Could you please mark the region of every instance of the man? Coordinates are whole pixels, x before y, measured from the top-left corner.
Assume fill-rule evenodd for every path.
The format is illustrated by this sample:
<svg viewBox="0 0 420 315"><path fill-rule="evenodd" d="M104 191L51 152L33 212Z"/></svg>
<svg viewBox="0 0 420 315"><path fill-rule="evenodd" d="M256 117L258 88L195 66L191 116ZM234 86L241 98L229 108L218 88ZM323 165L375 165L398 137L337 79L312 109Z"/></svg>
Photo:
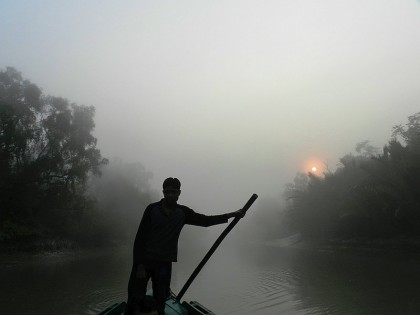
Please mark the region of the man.
<svg viewBox="0 0 420 315"><path fill-rule="evenodd" d="M177 262L177 255L178 239L182 229L185 224L201 226L207 227L228 222L228 218L239 217L243 217L245 213L241 210L229 213L219 215L209 216L197 213L185 206L177 204L181 192L180 188L182 183L176 178L167 178L163 183L163 192L164 198L160 201L149 205L145 210L135 239L133 251L133 265L128 286L128 297L126 315L131 314L135 299L145 295L149 279L152 280L153 295L158 304L158 311L159 315L164 315L165 302L170 293L170 285L172 266L172 262Z"/></svg>

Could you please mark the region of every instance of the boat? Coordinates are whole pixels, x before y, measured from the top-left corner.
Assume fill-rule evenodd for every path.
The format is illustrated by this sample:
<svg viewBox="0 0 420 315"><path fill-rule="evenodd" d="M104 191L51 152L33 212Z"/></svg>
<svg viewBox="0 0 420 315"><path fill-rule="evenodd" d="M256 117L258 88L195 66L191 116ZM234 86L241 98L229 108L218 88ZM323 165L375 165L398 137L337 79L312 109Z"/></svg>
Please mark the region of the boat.
<svg viewBox="0 0 420 315"><path fill-rule="evenodd" d="M175 296L171 295L166 301L165 306L165 315L216 315L214 313L196 301L192 301L188 302L184 301L182 303L178 300L177 300ZM106 309L97 315L123 315L126 305L125 301L120 303L116 303Z"/></svg>
<svg viewBox="0 0 420 315"><path fill-rule="evenodd" d="M226 236L233 228L241 218L237 217L231 222L221 234L189 278L177 296L172 291L165 303L165 315L216 315L214 313L196 301L187 302L187 301L180 302L183 296L193 281L214 252ZM112 305L101 312L97 315L123 315L126 306L126 302L120 302ZM246 212L253 203L258 197L255 193L251 197L242 209ZM151 290L146 294L152 295Z"/></svg>

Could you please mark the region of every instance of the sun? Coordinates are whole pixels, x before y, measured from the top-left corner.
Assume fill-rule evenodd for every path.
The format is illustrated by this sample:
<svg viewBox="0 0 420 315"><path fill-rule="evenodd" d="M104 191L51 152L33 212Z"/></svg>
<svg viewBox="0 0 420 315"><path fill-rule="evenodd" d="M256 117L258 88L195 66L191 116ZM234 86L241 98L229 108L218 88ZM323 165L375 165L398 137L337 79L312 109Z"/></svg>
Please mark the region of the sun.
<svg viewBox="0 0 420 315"><path fill-rule="evenodd" d="M318 176L322 176L323 173L324 175L325 167L324 168L323 165L322 159L317 157L308 157L302 162L301 166L301 170L304 174L311 173L314 175Z"/></svg>

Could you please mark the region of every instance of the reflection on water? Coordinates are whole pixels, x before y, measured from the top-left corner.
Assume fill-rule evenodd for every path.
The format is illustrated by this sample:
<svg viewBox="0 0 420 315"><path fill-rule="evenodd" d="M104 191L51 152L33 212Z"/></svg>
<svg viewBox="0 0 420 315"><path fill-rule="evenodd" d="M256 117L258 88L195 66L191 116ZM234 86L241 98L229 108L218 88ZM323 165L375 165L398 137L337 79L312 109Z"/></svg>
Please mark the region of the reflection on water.
<svg viewBox="0 0 420 315"><path fill-rule="evenodd" d="M126 296L125 288L128 277L129 262L119 253L108 253L70 254L50 255L25 258L21 256L16 259L0 267L0 304L1 314L40 314L95 314L116 301L125 300Z"/></svg>
<svg viewBox="0 0 420 315"><path fill-rule="evenodd" d="M265 315L288 314L420 314L420 287L420 263L417 257L382 253L342 252L338 253L253 246L239 252L231 252L221 249L209 261L185 295L185 300L196 300L220 315L245 315L256 314ZM96 314L101 310L113 303L125 300L127 282L131 266L130 249L123 249L117 252L110 252L31 257L29 261L24 257L8 257L0 267L0 309L2 314ZM175 264L172 285L173 292L179 292L198 260L188 265L182 256L179 262Z"/></svg>
<svg viewBox="0 0 420 315"><path fill-rule="evenodd" d="M287 314L420 314L419 290L418 285L420 278L420 263L417 256L402 256L398 253L341 251L337 253L305 250L291 250L273 249L271 250L260 250L255 262L260 271L269 271L276 274L267 279L267 283L274 283L273 291L286 291L290 302L294 302L294 309L284 310L282 305L270 307L268 298L264 298L263 305L269 308L264 314L275 314L282 311Z"/></svg>

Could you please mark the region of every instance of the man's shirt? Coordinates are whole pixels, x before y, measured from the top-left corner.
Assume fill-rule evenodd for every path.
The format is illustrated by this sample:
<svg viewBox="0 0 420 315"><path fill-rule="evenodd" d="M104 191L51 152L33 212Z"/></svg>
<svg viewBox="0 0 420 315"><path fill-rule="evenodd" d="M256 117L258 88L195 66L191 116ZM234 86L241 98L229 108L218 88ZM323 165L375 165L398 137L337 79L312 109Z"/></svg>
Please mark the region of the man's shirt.
<svg viewBox="0 0 420 315"><path fill-rule="evenodd" d="M201 226L206 227L228 222L228 218L225 214L219 215L209 216L197 213L187 207L182 205L178 205L167 213L163 210L162 201L150 204L145 210L135 239L133 252L134 262L136 264L149 261L177 261L178 240L181 230L185 224Z"/></svg>

